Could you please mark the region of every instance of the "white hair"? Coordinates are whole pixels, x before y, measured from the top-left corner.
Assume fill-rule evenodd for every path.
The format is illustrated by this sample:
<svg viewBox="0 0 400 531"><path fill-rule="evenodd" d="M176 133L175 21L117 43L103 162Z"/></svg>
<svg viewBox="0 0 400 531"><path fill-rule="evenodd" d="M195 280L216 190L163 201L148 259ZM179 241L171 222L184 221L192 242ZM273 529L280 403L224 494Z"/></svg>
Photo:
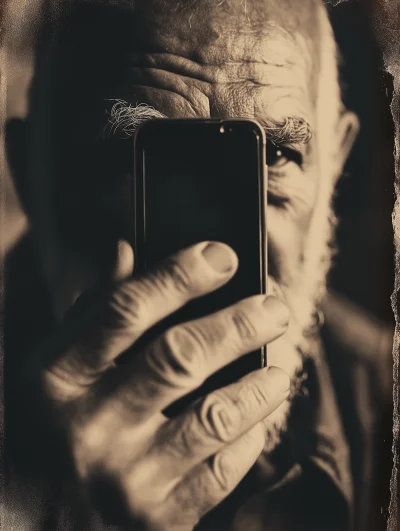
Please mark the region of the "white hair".
<svg viewBox="0 0 400 531"><path fill-rule="evenodd" d="M165 115L150 105L144 103L130 104L123 100L119 99L110 99L109 102L114 102L108 114L108 120L106 128L111 134L115 134L117 132L127 139L133 135L140 124L154 118L166 118Z"/></svg>

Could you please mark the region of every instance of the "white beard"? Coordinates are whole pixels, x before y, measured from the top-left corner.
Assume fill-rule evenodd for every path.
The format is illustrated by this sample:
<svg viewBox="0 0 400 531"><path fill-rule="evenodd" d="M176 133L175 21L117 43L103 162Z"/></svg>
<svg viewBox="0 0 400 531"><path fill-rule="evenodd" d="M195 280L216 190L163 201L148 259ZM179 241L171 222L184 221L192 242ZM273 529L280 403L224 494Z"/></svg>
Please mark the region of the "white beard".
<svg viewBox="0 0 400 531"><path fill-rule="evenodd" d="M264 422L267 434L265 451L271 452L280 442L281 434L285 432L293 398L299 390L299 375L303 369L304 361L309 357L317 358L319 353L315 351L315 345L310 340L308 332L315 327L315 315L326 292L326 278L332 259L332 242L334 225L332 212L329 200L324 209L320 207L318 211L318 216L313 217L314 224L319 227L315 230L310 230L309 237L312 241L307 250L315 255L304 261L304 265L296 282L296 286L282 287L272 278L268 277L268 293L280 299L286 303L290 311L290 324L285 334L268 345L267 350L267 363L272 366L276 366L285 370L292 380L292 390L289 396ZM322 212L325 222L321 222L320 216ZM314 238L318 229L318 241Z"/></svg>

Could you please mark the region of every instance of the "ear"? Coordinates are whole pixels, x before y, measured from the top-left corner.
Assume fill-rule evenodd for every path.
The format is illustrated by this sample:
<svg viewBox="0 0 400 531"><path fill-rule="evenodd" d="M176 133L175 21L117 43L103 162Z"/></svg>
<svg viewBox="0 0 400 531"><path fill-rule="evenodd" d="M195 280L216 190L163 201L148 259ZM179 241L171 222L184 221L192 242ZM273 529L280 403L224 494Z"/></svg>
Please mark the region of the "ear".
<svg viewBox="0 0 400 531"><path fill-rule="evenodd" d="M344 166L359 132L360 124L357 115L350 111L346 111L340 116L336 131L336 142L338 147L335 159L336 161L336 178L339 178L343 171Z"/></svg>

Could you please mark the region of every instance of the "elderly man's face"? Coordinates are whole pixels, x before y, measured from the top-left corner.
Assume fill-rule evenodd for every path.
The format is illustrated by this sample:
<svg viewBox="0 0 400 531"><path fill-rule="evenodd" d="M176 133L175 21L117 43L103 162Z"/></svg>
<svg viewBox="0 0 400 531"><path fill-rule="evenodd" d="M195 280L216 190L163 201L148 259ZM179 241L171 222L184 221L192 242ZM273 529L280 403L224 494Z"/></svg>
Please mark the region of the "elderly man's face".
<svg viewBox="0 0 400 531"><path fill-rule="evenodd" d="M67 249L68 259L59 250L60 263L55 265L59 283L65 287L68 283L62 269L63 264L73 279L73 289L78 291L91 281L91 275L105 263L118 238L129 237L131 225L128 190L133 158L132 143L112 134L126 124L129 113L112 114L112 128L105 123L116 100L123 100L132 107L145 103L169 118L213 117L257 119L266 129L268 147L268 207L269 269L271 284L278 284L292 311L292 323L287 336L269 348L269 362L284 368L292 375L301 365L300 342L316 296L315 287L320 275L318 270L307 270L310 239L318 233L320 241L315 242L318 264L326 250L329 209L328 201L325 196L324 217L316 220L314 214L319 204L321 184L325 178L332 181L340 166L331 164L330 175L321 174L320 119L317 115L317 105L320 53L319 45L321 28L317 6L311 1L297 3L260 0L239 0L183 2L142 0L134 3L120 1L117 9L93 1L79 6L65 29L61 25L61 39L53 49L55 59L47 95L54 98L52 106L47 99L46 106L51 109L51 134L47 137L46 146L56 156L49 162L53 170L51 198L55 198L57 222L55 238ZM332 129L332 142L340 159L340 141ZM319 224L322 228L319 234L314 227ZM84 264L85 273L79 277Z"/></svg>

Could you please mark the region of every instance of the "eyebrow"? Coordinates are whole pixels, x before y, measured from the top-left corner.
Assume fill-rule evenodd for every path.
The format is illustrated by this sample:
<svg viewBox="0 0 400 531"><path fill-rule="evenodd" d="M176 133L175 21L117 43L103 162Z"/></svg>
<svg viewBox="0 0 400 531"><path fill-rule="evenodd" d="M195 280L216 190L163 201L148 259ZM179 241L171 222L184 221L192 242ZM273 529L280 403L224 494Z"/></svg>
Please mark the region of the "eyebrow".
<svg viewBox="0 0 400 531"><path fill-rule="evenodd" d="M124 100L118 99L108 99L106 103L112 104L111 108L106 110L107 120L102 132L103 137L116 137L128 138L132 137L140 124L155 118L167 118L164 114L160 112L152 106L145 103L130 104Z"/></svg>
<svg viewBox="0 0 400 531"><path fill-rule="evenodd" d="M276 121L257 118L260 124L263 128L266 134L267 140L277 145L284 144L306 144L310 142L313 134L312 126L304 118L291 116L286 118L283 122L278 122Z"/></svg>
<svg viewBox="0 0 400 531"><path fill-rule="evenodd" d="M155 118L168 118L153 107L144 103L133 105L128 103L123 100L108 100L114 104L108 114L107 126L103 132L108 136L123 136L126 138L132 137L139 124ZM264 130L266 135L267 140L277 145L288 144L303 145L309 143L312 137L312 126L303 117L288 116L284 121L280 122L269 119L256 118Z"/></svg>

